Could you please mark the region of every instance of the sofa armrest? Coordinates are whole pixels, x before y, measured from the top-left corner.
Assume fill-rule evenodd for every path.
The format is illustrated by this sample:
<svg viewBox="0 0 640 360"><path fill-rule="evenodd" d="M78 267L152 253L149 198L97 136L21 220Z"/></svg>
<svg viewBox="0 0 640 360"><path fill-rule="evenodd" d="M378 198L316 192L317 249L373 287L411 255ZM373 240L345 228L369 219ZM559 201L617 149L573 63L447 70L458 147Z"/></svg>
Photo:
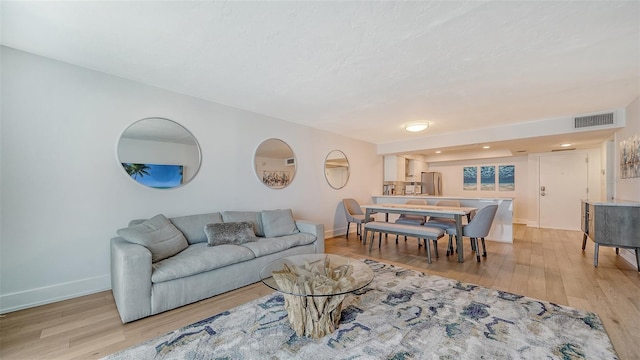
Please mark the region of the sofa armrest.
<svg viewBox="0 0 640 360"><path fill-rule="evenodd" d="M297 228L302 232L308 233L314 235L316 238L315 245L316 243L316 253L325 253L324 239L325 241L324 234L324 225L302 220L295 220Z"/></svg>
<svg viewBox="0 0 640 360"><path fill-rule="evenodd" d="M116 305L123 323L128 322L151 315L151 288L152 284L151 279L152 267L151 254L149 250L143 246L129 242L119 237L111 239L111 285Z"/></svg>

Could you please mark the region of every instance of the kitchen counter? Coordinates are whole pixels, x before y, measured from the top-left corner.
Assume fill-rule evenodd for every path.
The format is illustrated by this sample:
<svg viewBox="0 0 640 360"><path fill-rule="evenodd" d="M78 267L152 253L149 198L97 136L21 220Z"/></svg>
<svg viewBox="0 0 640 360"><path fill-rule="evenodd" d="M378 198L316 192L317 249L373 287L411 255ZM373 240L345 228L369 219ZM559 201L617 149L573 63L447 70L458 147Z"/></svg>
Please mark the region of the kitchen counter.
<svg viewBox="0 0 640 360"><path fill-rule="evenodd" d="M480 209L488 205L497 204L498 208L496 215L489 234L486 239L500 242L513 243L513 205L515 198L509 197L503 197L499 198L493 197L471 197L449 196L408 195L375 195L371 197L375 204L391 203L400 204L412 199L417 199L426 200L428 205L434 205L440 200L458 200L463 207L472 207ZM390 222L396 219L390 217Z"/></svg>

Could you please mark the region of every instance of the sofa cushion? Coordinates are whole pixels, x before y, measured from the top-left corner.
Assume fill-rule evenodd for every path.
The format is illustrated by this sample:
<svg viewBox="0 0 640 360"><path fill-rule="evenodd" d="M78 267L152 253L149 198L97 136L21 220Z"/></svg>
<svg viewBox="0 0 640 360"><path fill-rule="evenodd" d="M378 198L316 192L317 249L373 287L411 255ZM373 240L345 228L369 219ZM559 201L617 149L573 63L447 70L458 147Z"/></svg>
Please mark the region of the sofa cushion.
<svg viewBox="0 0 640 360"><path fill-rule="evenodd" d="M294 221L291 209L281 209L277 210L264 210L261 212L263 229L265 237L276 237L294 234L299 232Z"/></svg>
<svg viewBox="0 0 640 360"><path fill-rule="evenodd" d="M204 230L205 225L215 223L221 223L223 222L221 214L218 211L213 213L201 214L170 218L170 221L182 232L189 243L190 244L205 242L208 240Z"/></svg>
<svg viewBox="0 0 640 360"><path fill-rule="evenodd" d="M253 225L251 222L246 221L242 222L217 223L204 225L204 231L208 240L208 246L215 246L225 244L235 244L237 245L258 240L255 236Z"/></svg>
<svg viewBox="0 0 640 360"><path fill-rule="evenodd" d="M261 216L261 212L251 211L224 211L222 214L223 222L239 222L246 221L251 222L254 226L254 231L255 235L261 237L265 236L262 225Z"/></svg>
<svg viewBox="0 0 640 360"><path fill-rule="evenodd" d="M241 246L248 248L254 253L256 257L264 256L286 250L294 247L313 243L317 239L314 235L306 233L299 233L295 234L273 238L260 238L256 241L243 244Z"/></svg>
<svg viewBox="0 0 640 360"><path fill-rule="evenodd" d="M125 228L117 230L117 234L129 242L138 244L146 247L152 253L152 262L156 262L175 255L188 247L188 243L183 234L163 215L160 214L139 224Z"/></svg>
<svg viewBox="0 0 640 360"><path fill-rule="evenodd" d="M190 246L186 249L175 256L153 264L151 280L153 284L177 279L209 271L255 258L253 252L248 249L238 245L232 245L228 244L210 247L205 243L199 243Z"/></svg>

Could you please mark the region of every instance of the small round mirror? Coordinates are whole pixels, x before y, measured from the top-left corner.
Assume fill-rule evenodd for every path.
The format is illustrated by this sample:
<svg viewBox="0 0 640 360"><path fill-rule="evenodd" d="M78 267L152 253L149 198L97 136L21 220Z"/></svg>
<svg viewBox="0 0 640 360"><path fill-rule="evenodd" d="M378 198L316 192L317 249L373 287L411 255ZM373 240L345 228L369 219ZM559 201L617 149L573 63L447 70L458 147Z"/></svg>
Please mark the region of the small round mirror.
<svg viewBox="0 0 640 360"><path fill-rule="evenodd" d="M194 136L180 124L168 119L154 117L139 120L130 125L122 134L118 143L118 159L122 168L129 177L138 183L152 188L167 189L179 187L189 182L196 174L200 168L201 160L200 148Z"/></svg>
<svg viewBox="0 0 640 360"><path fill-rule="evenodd" d="M255 153L254 160L254 166L257 177L262 183L271 188L276 189L280 189L289 185L295 176L296 168L296 161L294 153L287 143L279 139L272 138L264 141L259 145Z"/></svg>
<svg viewBox="0 0 640 360"><path fill-rule="evenodd" d="M325 177L329 185L334 189L340 189L347 185L349 177L349 163L345 154L339 150L332 150L326 157L324 165Z"/></svg>

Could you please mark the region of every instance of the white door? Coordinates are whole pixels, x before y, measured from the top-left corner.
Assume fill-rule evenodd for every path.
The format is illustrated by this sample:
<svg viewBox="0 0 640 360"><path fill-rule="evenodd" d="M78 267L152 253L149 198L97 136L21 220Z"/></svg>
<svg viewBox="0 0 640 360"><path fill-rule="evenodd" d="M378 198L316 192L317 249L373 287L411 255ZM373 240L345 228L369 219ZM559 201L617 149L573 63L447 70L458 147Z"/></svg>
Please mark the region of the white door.
<svg viewBox="0 0 640 360"><path fill-rule="evenodd" d="M540 227L545 228L572 230L580 230L581 210L581 199L587 199L588 175L587 153L564 153L540 156L539 161L539 211Z"/></svg>

